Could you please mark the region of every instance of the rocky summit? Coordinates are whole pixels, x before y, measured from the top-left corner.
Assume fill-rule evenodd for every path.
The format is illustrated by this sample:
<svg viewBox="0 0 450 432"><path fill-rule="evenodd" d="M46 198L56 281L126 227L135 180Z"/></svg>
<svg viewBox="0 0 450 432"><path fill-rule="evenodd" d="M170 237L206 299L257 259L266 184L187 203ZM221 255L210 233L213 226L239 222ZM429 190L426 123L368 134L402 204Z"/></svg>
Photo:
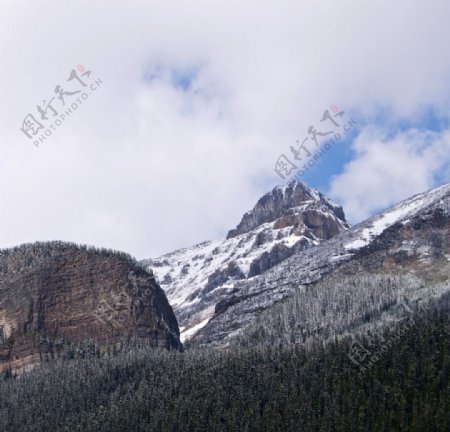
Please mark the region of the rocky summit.
<svg viewBox="0 0 450 432"><path fill-rule="evenodd" d="M79 346L87 341L104 348L125 341L138 340L151 346L172 349L181 349L178 325L172 309L152 273L126 254L84 247L59 242L30 244L0 251L0 371L9 368L15 371L27 369L45 359L57 357L71 349L76 351Z"/></svg>
<svg viewBox="0 0 450 432"><path fill-rule="evenodd" d="M237 236L251 231L266 223L277 221L273 228L277 229L289 226L298 228L291 233L310 230L317 238L322 240L330 238L339 232L339 228L335 218L339 219L344 226L348 227L342 207L326 198L319 191L309 188L297 181L292 181L286 186L278 186L261 198L250 212L245 213L241 221L236 228L229 231L227 239L233 238ZM331 213L335 217L323 219L323 215L327 216Z"/></svg>
<svg viewBox="0 0 450 432"><path fill-rule="evenodd" d="M330 239L349 228L342 207L327 198L315 189L311 189L299 182L294 181L286 185L277 187L259 199L254 208L246 213L236 228L229 231L226 239L206 242L170 253L155 259L143 260L144 264L155 272L176 314L180 327L182 340L188 340L206 324L216 312L217 307L233 298L237 292L237 284L241 281L250 279L265 272L293 255Z"/></svg>

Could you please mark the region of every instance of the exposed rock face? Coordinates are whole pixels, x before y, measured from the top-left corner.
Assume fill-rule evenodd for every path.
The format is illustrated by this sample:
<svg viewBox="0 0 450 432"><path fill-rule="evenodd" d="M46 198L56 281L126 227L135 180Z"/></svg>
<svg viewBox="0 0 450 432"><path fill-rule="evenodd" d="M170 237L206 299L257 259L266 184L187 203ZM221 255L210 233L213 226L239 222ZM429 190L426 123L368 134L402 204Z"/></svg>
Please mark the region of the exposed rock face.
<svg viewBox="0 0 450 432"><path fill-rule="evenodd" d="M342 208L326 198L316 190L310 189L298 182L292 182L288 185L277 187L262 197L251 211L246 213L237 228L229 233L227 239L199 244L190 248L179 250L155 259L144 260L144 264L153 269L167 295L180 323L182 339L187 340L213 317L217 304L232 298L237 282L263 273L292 255L333 237L349 228Z"/></svg>
<svg viewBox="0 0 450 432"><path fill-rule="evenodd" d="M231 295L217 304L213 316L204 327L197 332L189 343L195 346L210 345L222 347L232 343L260 316L278 303L284 302L299 292L307 292L307 288L314 286L325 278L332 278L338 282L355 275L363 275L369 278L373 275L387 274L411 276L418 283L408 288L402 295L408 300L424 299L450 291L450 185L446 185L415 196L385 211L318 245L299 252L262 274L251 279L237 282ZM373 312L361 307L361 316L354 317L355 321L362 320L364 314ZM345 303L346 299L329 299L331 304ZM322 327L325 323L325 317L319 317L318 322ZM358 293L356 286L352 301L356 303ZM335 325L331 320L328 324L331 328ZM336 296L341 295L337 289Z"/></svg>
<svg viewBox="0 0 450 432"><path fill-rule="evenodd" d="M101 345L109 345L131 338L146 341L152 346L173 349L181 349L177 321L163 291L156 282L153 275L126 254L95 250L58 242L18 246L13 249L0 251L0 370L9 367L16 369L26 368L50 356L58 356L58 351L69 344L76 344L89 340Z"/></svg>
<svg viewBox="0 0 450 432"><path fill-rule="evenodd" d="M274 221L281 218L277 226L279 228L286 226L295 226L296 223L303 223L307 226L314 227L323 227L322 221L315 212L303 212L299 217L292 209L303 205L310 200L314 200L323 204L338 218L348 227L342 207L325 198L320 192L307 188L304 184L294 181L287 186L282 186L275 188L272 192L265 195L260 199L252 210L244 214L243 218L236 228L230 231L226 237L229 239L251 231L263 224ZM328 233L325 228L322 233L327 239L337 234L337 231Z"/></svg>

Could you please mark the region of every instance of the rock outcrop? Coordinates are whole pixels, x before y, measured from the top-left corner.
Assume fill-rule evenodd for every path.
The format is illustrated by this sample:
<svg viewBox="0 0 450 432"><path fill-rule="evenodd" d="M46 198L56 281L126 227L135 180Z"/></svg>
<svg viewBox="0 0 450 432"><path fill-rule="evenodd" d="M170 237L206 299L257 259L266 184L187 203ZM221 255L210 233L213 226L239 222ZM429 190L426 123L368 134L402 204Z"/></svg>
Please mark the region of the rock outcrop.
<svg viewBox="0 0 450 432"><path fill-rule="evenodd" d="M69 346L75 346L86 341L105 347L127 340L147 341L150 346L171 349L181 349L177 320L162 290L155 280L153 274L126 254L83 247L59 242L30 244L0 251L0 370L7 368L18 370L30 367L44 359L56 357Z"/></svg>
<svg viewBox="0 0 450 432"><path fill-rule="evenodd" d="M284 226L295 226L302 223L311 228L322 228L320 238L325 239L330 238L338 233L335 225L324 226L323 221L317 213L310 209L299 214L295 209L312 200L325 206L329 212L333 213L343 224L348 227L342 207L328 199L322 194L316 190L308 188L303 184L296 181L292 181L286 186L281 186L277 187L272 191L261 197L255 206L251 211L245 213L241 221L235 229L229 231L226 239L229 239L251 231L263 224L279 220L276 227L281 228Z"/></svg>

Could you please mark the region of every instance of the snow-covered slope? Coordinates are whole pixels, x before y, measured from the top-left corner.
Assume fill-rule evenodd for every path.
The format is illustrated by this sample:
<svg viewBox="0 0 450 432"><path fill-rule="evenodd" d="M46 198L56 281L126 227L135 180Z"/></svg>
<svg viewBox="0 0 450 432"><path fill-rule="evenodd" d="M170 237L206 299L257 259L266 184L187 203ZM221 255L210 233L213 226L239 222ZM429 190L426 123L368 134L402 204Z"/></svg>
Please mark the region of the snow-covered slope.
<svg viewBox="0 0 450 432"><path fill-rule="evenodd" d="M420 211L426 209L431 206L438 205L443 205L448 207L447 201L444 201L450 192L450 185L445 185L417 195L416 195L381 213L371 218L356 226L348 234L353 239L344 245L345 249L354 251L369 244L375 237L379 235L389 227L395 223L401 221L405 223L409 222L409 218L413 216Z"/></svg>
<svg viewBox="0 0 450 432"><path fill-rule="evenodd" d="M153 270L166 294L179 322L182 340L188 339L206 325L215 312L216 305L234 294L237 281L246 280L262 273L296 253L318 244L344 231L348 228L342 208L325 197L320 193L297 182L293 182L288 185L277 187L260 199L253 209L245 214L236 229L230 231L226 239L205 242L192 247L176 251L155 259L143 260Z"/></svg>
<svg viewBox="0 0 450 432"><path fill-rule="evenodd" d="M328 275L336 275L337 280L342 276L365 274L411 274L418 278L420 287L434 286L433 290L427 289L420 295L428 296L434 290L441 292L448 288L450 245L450 185L446 185L412 197L320 244L299 252L263 273L251 279L235 282L233 293L216 304L214 315L201 330L196 333L191 342L196 345L211 344L221 346L229 344L265 311L274 305L318 282ZM417 291L408 295L417 295Z"/></svg>

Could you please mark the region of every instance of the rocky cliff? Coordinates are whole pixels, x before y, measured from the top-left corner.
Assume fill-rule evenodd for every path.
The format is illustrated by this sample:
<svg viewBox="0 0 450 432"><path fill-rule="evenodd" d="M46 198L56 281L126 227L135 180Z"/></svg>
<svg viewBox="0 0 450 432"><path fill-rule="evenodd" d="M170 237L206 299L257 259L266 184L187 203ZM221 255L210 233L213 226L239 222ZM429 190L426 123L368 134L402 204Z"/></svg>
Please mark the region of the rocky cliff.
<svg viewBox="0 0 450 432"><path fill-rule="evenodd" d="M163 291L156 282L152 273L145 269L128 255L109 251L102 251L59 242L30 244L0 251L0 368L25 369L46 358L58 356L60 352L70 346L89 341L104 347L126 340L134 339L146 342L151 346L172 349L180 349L179 332L177 321Z"/></svg>

